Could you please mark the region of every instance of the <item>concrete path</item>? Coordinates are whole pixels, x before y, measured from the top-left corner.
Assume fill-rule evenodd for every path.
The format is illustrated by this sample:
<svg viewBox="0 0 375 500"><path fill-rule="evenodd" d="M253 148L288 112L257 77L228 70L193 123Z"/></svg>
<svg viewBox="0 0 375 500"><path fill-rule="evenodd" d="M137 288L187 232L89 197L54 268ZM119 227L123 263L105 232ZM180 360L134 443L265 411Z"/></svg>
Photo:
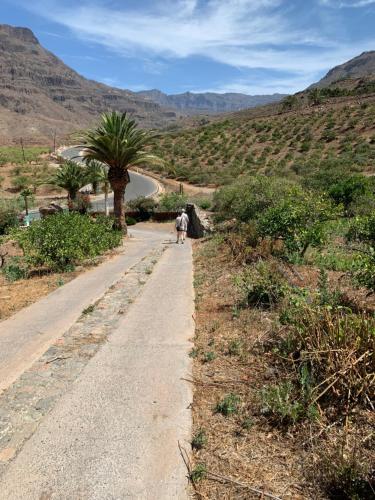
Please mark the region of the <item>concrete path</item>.
<svg viewBox="0 0 375 500"><path fill-rule="evenodd" d="M115 283L123 273L150 252L153 247L162 240L170 237L167 232L151 231L133 228L130 233L133 237L126 241L123 253L117 256L96 268L82 274L67 284L35 303L17 313L7 320L0 322L0 391L7 387L37 359L38 359L53 341L61 336L78 318L84 309L101 297L109 287Z"/></svg>
<svg viewBox="0 0 375 500"><path fill-rule="evenodd" d="M178 450L178 440L186 446L190 438L191 417L189 408L192 401L191 386L180 379L190 375L189 341L194 335L191 245L187 242L184 246L171 245L164 253L141 294L123 317L105 345L89 362L81 375L48 415L6 471L0 485L0 499L5 500L94 500L119 499L155 500L184 499L188 498L186 471Z"/></svg>

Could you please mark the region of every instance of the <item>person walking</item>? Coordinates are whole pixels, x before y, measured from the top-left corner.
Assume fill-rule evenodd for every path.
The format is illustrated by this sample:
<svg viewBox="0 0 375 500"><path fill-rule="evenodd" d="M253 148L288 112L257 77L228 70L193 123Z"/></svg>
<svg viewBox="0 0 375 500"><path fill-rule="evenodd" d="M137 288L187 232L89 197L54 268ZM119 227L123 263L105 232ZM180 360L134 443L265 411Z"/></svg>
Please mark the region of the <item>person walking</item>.
<svg viewBox="0 0 375 500"><path fill-rule="evenodd" d="M177 234L177 238L176 243L177 245L180 241L182 236L181 223L181 218L182 214L180 211L177 217L175 222L175 226Z"/></svg>
<svg viewBox="0 0 375 500"><path fill-rule="evenodd" d="M181 234L182 243L184 243L186 238L189 221L189 218L187 214L185 209L182 209L180 226L182 234L182 236Z"/></svg>
<svg viewBox="0 0 375 500"><path fill-rule="evenodd" d="M176 220L177 241L176 242L177 244L181 241L182 244L184 244L186 238L187 230L189 222L189 218L184 208L179 214Z"/></svg>

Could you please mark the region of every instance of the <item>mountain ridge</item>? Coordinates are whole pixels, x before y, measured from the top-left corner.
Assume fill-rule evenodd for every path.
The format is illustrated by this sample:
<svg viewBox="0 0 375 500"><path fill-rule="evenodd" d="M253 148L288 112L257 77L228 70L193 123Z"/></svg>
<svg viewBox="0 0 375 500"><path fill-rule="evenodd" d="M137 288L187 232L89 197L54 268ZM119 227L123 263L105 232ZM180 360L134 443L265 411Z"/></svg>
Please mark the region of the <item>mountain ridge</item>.
<svg viewBox="0 0 375 500"><path fill-rule="evenodd" d="M187 92L176 94L167 94L157 89L141 91L136 93L158 104L173 109L190 113L218 113L236 111L257 106L281 101L288 94L279 94L279 93L259 95L252 95L230 92L225 93L205 92Z"/></svg>
<svg viewBox="0 0 375 500"><path fill-rule="evenodd" d="M375 50L372 50L363 52L359 55L345 62L330 69L322 79L310 86L310 88L318 87L323 88L345 79L357 79L367 77L375 77Z"/></svg>

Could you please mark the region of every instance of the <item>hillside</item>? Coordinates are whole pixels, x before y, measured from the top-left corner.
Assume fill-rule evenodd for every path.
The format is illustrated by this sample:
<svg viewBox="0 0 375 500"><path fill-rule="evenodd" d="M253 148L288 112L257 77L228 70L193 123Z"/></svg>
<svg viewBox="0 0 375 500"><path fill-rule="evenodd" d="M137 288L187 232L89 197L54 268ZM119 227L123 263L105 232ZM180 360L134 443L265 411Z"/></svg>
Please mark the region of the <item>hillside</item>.
<svg viewBox="0 0 375 500"><path fill-rule="evenodd" d="M237 93L226 93L222 94L214 93L196 93L188 92L180 94L168 95L158 90L152 90L138 92L139 95L162 106L179 110L190 114L207 113L219 113L235 111L281 101L286 96L283 94L261 95L249 95Z"/></svg>
<svg viewBox="0 0 375 500"><path fill-rule="evenodd" d="M349 79L357 79L375 76L375 51L368 51L346 62L331 69L324 78L323 78L311 87L326 87L334 83Z"/></svg>
<svg viewBox="0 0 375 500"><path fill-rule="evenodd" d="M71 69L55 56L41 46L32 32L26 28L16 28L6 25L0 25L0 136L3 144L22 137L27 142L43 142L50 141L55 129L60 137L73 130L87 125L93 122L99 113L109 109L130 112L143 127L163 127L177 120L179 115L176 111L163 109L158 105L131 92L114 88L86 79Z"/></svg>
<svg viewBox="0 0 375 500"><path fill-rule="evenodd" d="M222 185L247 172L261 172L268 175L276 174L290 177L307 176L318 169L334 164L351 171L362 171L370 175L375 173L375 139L374 130L375 108L375 93L357 97L326 98L320 106L305 105L289 111L283 111L281 105L263 107L231 115L224 120L218 120L206 125L164 135L160 143L158 152L167 159L163 174L199 184Z"/></svg>

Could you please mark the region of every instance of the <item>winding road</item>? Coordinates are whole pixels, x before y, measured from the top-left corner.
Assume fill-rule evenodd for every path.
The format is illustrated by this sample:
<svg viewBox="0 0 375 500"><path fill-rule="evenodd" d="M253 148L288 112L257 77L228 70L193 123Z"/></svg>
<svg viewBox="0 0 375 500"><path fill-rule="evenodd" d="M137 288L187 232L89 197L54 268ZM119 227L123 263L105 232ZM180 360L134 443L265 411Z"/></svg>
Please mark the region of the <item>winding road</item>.
<svg viewBox="0 0 375 500"><path fill-rule="evenodd" d="M131 201L141 196L148 197L152 196L158 193L159 189L159 184L152 178L129 170L130 182L126 189L124 201ZM69 147L60 152L59 155L66 160L73 160L84 164L85 161L81 154L82 149L78 147ZM93 212L105 212L105 207L104 196L99 196L97 197L92 197L91 204ZM40 217L39 209L29 210L29 221L38 220ZM113 193L110 193L108 197L108 206L110 210L113 209Z"/></svg>
<svg viewBox="0 0 375 500"><path fill-rule="evenodd" d="M130 171L130 182L126 188L125 201L130 201L140 196L150 197L158 192L158 183L153 179L137 173ZM77 147L71 147L63 150L60 154L63 158L76 161L81 163L85 163L85 161L81 154L82 149ZM104 210L104 200L97 200L92 203L94 210ZM108 197L109 207L113 208L113 193Z"/></svg>

